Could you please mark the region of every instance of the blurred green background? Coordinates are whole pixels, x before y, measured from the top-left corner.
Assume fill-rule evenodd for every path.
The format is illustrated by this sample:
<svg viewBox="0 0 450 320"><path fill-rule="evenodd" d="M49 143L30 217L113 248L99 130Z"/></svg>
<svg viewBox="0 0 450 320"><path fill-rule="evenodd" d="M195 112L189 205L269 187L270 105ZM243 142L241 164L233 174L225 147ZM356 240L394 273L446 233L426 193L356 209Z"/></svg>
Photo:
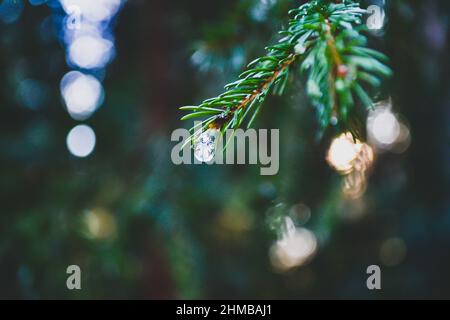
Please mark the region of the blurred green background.
<svg viewBox="0 0 450 320"><path fill-rule="evenodd" d="M417 1L386 1L386 26L371 37L370 45L388 54L395 76L386 86L393 109L407 135L401 148L375 148L375 159L363 191L348 197L341 186L345 178L327 164L326 155L333 137L331 133L318 140L314 111L306 98L300 75L291 85L285 97L269 97L256 124L256 128L280 128L280 170L277 176L259 176L259 166L174 166L170 160L172 130L191 124L181 122L179 106L196 104L221 92L224 84L233 80L248 62L264 53L265 46L278 40L277 32L287 23L287 11L305 1L283 0L175 0L78 2L91 13L78 31L76 21L68 21L71 1L1 0L0 11L0 299L121 299L230 298L237 299L388 298L450 298L450 150L450 79L449 56L450 2L441 0ZM67 142L68 132L83 123L95 131L95 149L86 157L76 157ZM66 267L78 264L82 271L82 290L66 290ZM382 268L382 291L368 291L366 267L375 264ZM65 107L69 98L81 105L93 96L98 98L98 109L80 113ZM61 78L73 71L82 71L79 91L65 91ZM88 39L72 47L88 19L91 34L101 35L103 40ZM292 236L288 239L282 221L287 221ZM93 143L92 131L84 134ZM375 2L363 1L362 8Z"/></svg>

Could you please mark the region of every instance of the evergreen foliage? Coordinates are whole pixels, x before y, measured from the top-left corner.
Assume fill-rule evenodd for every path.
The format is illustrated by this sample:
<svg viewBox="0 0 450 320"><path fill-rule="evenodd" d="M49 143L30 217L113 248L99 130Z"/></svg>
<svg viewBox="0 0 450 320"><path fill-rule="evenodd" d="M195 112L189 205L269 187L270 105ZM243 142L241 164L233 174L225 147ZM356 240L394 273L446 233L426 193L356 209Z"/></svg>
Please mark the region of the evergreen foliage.
<svg viewBox="0 0 450 320"><path fill-rule="evenodd" d="M197 106L187 106L180 108L189 112L182 120L201 118L200 124L192 127L193 136L209 128L219 129L223 132L228 129L236 129L243 126L252 127L268 94L283 95L292 75L301 74L305 79L307 94L316 110L321 132L335 124L339 131L349 131L359 139L361 135L358 104L370 109L372 105L371 93L381 86L382 79L391 76L391 69L385 64L388 57L367 47L366 28L362 20L367 11L360 8L357 2L349 0L338 3L320 0L315 0L302 5L298 8L290 11L292 18L287 29L279 32L283 36L279 43L266 47L267 54L251 62L246 70L240 75L238 80L225 86L225 92L218 96L207 100Z"/></svg>

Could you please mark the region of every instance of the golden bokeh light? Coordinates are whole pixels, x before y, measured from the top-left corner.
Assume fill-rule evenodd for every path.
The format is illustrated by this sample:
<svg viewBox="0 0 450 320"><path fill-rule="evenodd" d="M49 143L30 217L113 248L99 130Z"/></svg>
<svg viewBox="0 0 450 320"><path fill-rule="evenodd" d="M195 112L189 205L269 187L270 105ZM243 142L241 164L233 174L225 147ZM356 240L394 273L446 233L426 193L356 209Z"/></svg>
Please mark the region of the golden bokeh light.
<svg viewBox="0 0 450 320"><path fill-rule="evenodd" d="M362 144L358 141L353 141L353 136L349 133L344 133L338 137L333 140L327 154L327 162L336 170L341 173L347 173L353 170L353 162L357 157L360 151Z"/></svg>
<svg viewBox="0 0 450 320"><path fill-rule="evenodd" d="M368 172L373 165L375 157L374 151L371 146L354 139L351 133L344 133L333 140L327 154L327 162L338 172L345 177L344 178L342 188L343 195L347 198L352 199L359 199L366 191L368 182L367 179Z"/></svg>
<svg viewBox="0 0 450 320"><path fill-rule="evenodd" d="M372 148L367 144L354 139L350 132L342 134L333 140L327 154L327 162L336 170L340 173L345 175L355 170L360 171L365 171L369 169L374 160L374 153Z"/></svg>
<svg viewBox="0 0 450 320"><path fill-rule="evenodd" d="M93 239L106 239L111 238L116 235L117 227L116 221L113 215L106 210L102 208L94 208L96 209L87 210L84 215L83 219L84 225L84 230L87 237Z"/></svg>

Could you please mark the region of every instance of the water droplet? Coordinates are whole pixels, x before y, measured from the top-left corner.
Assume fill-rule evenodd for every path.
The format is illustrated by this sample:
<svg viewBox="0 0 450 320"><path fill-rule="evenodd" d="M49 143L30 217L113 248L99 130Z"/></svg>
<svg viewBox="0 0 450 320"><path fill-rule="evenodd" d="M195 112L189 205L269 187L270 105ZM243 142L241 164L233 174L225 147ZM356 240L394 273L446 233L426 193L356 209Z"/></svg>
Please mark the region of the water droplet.
<svg viewBox="0 0 450 320"><path fill-rule="evenodd" d="M296 54L304 54L306 52L306 48L303 43L301 43L299 42L295 47L294 49Z"/></svg>
<svg viewBox="0 0 450 320"><path fill-rule="evenodd" d="M200 134L196 140L194 146L194 155L196 159L202 162L208 162L213 159L215 155L216 141L218 130L214 129L208 129L207 131Z"/></svg>

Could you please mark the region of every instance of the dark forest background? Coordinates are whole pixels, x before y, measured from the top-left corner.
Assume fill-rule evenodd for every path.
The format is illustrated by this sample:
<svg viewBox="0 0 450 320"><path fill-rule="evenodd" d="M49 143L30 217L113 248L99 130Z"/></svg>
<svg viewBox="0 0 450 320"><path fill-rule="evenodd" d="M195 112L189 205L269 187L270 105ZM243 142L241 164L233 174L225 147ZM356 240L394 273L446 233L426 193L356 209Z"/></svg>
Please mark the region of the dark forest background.
<svg viewBox="0 0 450 320"><path fill-rule="evenodd" d="M302 1L216 0L175 1L157 0L128 0L111 23L117 55L101 74L105 91L105 101L95 114L84 122L94 128L98 140L93 154L83 159L72 156L66 148L66 134L80 122L72 119L64 108L59 86L62 76L69 70L59 29L64 13L55 1L38 5L37 1L20 1L20 11L1 11L7 0L0 5L0 194L0 297L30 299L122 298L127 299L203 298L268 299L355 298L450 298L450 125L450 46L450 2L441 0L417 1L392 0L386 2L387 22L383 35L372 38L371 45L389 55L395 75L386 85L392 97L394 109L406 119L411 133L411 144L405 152L398 154L389 152L378 155L364 197L353 201L343 199L340 190L341 177L326 163L325 156L332 136L316 140L317 126L313 109L303 94L304 88L300 78L293 83L284 97L270 97L255 126L259 128L280 128L281 160L279 175L259 176L259 166L174 166L170 159L170 133L177 128L190 125L180 121L180 106L194 104L219 93L249 62L263 53L266 45L278 40L277 32L287 21L287 12ZM315 233L318 241L317 253L308 263L286 271L276 270L268 253L278 234L272 227L273 218L287 213L300 205L311 213L303 226ZM366 268L373 263L382 267L382 291L369 291L366 287ZM66 267L74 263L82 268L82 291L69 291L66 287ZM20 82L26 79L34 80L33 90L20 94Z"/></svg>

